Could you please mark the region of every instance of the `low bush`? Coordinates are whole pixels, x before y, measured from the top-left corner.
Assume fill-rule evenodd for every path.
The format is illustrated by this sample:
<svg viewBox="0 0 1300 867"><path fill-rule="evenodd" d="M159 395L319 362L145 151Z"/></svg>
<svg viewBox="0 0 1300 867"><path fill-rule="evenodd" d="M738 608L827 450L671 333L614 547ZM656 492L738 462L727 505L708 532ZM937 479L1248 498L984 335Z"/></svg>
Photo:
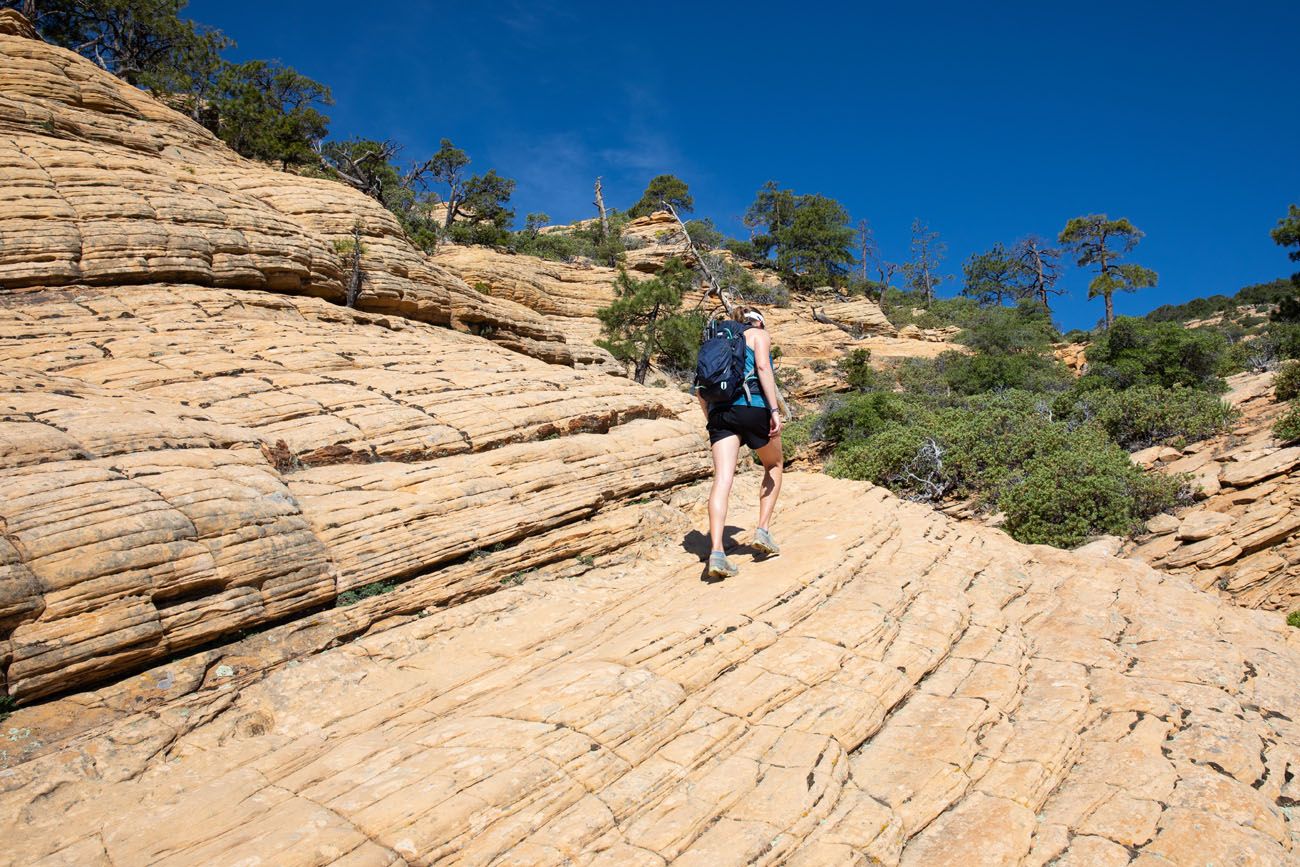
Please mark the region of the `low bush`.
<svg viewBox="0 0 1300 867"><path fill-rule="evenodd" d="M1285 443L1293 442L1300 439L1300 403L1293 402L1282 416L1278 418L1273 427L1273 432L1276 437Z"/></svg>
<svg viewBox="0 0 1300 867"><path fill-rule="evenodd" d="M894 372L900 385L905 393L929 399L938 402L952 396L952 390L935 360L918 358L905 358L899 363Z"/></svg>
<svg viewBox="0 0 1300 867"><path fill-rule="evenodd" d="M1229 344L1222 334L1209 329L1188 329L1173 321L1156 322L1129 317L1121 317L1088 348L1089 371L1084 378L1090 384L1120 390L1139 385L1158 385L1170 388L1179 385L1215 392L1227 390L1220 373Z"/></svg>
<svg viewBox="0 0 1300 867"><path fill-rule="evenodd" d="M1105 388L1075 391L1056 400L1055 409L1074 427L1093 425L1122 447L1131 451L1162 443L1181 447L1228 430L1240 413L1216 395L1179 385L1171 389L1156 385L1143 385L1121 391Z"/></svg>
<svg viewBox="0 0 1300 867"><path fill-rule="evenodd" d="M1055 417L1050 397L1023 390L969 397L958 405L935 409L916 397L877 392L850 396L829 407L814 427L814 434L838 443L827 466L828 474L879 483L912 500L938 501L950 496L975 498L982 506L1006 512L1008 532L1020 541L1072 546L1100 533L1128 533L1143 519L1176 503L1185 486L1183 480L1142 473L1099 425L1072 426Z"/></svg>
<svg viewBox="0 0 1300 867"><path fill-rule="evenodd" d="M1275 396L1278 401L1289 401L1300 396L1300 361L1293 360L1285 363L1278 368L1274 380Z"/></svg>
<svg viewBox="0 0 1300 867"><path fill-rule="evenodd" d="M784 423L781 433L783 460L787 462L793 459L797 451L812 441L812 430L817 418L814 414L808 414L800 418Z"/></svg>
<svg viewBox="0 0 1300 867"><path fill-rule="evenodd" d="M812 435L816 439L839 443L868 438L890 424L900 422L912 415L907 404L897 396L887 392L872 392L852 395L830 401L812 429Z"/></svg>
<svg viewBox="0 0 1300 867"><path fill-rule="evenodd" d="M977 353L967 354L953 350L941 354L936 361L936 365L949 389L958 394L971 395L1004 390L1058 391L1066 389L1074 379L1065 367L1048 354Z"/></svg>
<svg viewBox="0 0 1300 867"><path fill-rule="evenodd" d="M972 298L960 297L933 300L927 308L923 298L919 293L891 288L887 288L880 299L880 306L887 319L898 329L913 324L921 328L936 328L954 326L965 328L980 308Z"/></svg>
<svg viewBox="0 0 1300 867"><path fill-rule="evenodd" d="M1140 525L1144 518L1177 505L1183 480L1161 474L1146 474L1134 466L1125 451L1097 437L1078 436L1069 440L1066 446L1037 455L1023 466L1021 475L999 498L998 505L1005 515L1004 529L1020 542L1071 548L1098 534L1128 535Z"/></svg>
<svg viewBox="0 0 1300 867"><path fill-rule="evenodd" d="M832 476L870 482L888 487L896 493L916 499L922 499L922 489L926 495L937 485L946 489L946 479L940 474L932 473L927 482L908 474L927 441L926 433L917 427L888 422L869 438L847 442L836 449L826 467L826 472Z"/></svg>

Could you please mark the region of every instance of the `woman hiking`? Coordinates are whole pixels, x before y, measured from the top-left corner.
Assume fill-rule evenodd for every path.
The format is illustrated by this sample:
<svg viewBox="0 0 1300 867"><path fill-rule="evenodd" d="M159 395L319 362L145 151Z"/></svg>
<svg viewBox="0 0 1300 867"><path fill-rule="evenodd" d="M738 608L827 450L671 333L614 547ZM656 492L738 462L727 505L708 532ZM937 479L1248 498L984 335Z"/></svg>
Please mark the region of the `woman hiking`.
<svg viewBox="0 0 1300 867"><path fill-rule="evenodd" d="M741 336L745 342L743 387L734 399L710 403L697 393L697 397L706 416L714 467L714 477L708 504L711 546L708 568L708 576L722 578L735 576L739 570L725 555L723 536L729 499L742 443L755 451L764 468L764 476L760 490L758 520L752 546L767 557L779 554L779 549L768 528L781 486L782 468L781 418L771 359L771 340L761 313L748 307L741 317L746 328Z"/></svg>

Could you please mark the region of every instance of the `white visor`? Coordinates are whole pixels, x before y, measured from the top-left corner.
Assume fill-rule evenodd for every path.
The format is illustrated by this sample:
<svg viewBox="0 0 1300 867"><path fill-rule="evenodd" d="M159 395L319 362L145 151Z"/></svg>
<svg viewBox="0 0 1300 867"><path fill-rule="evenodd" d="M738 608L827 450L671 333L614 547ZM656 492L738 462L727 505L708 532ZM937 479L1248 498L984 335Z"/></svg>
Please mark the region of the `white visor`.
<svg viewBox="0 0 1300 867"><path fill-rule="evenodd" d="M749 311L744 316L745 320L756 322L761 325L765 325L765 321L762 315L756 311Z"/></svg>

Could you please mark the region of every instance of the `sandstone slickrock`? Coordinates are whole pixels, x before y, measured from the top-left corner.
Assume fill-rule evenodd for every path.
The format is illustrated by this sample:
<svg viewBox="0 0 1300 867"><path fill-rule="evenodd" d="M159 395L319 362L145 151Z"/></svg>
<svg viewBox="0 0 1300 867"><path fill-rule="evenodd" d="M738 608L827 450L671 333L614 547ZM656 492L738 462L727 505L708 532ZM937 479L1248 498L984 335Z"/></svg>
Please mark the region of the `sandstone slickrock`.
<svg viewBox="0 0 1300 867"><path fill-rule="evenodd" d="M620 374L626 369L593 343L601 336L595 311L613 301L616 270L587 264L560 263L500 251L488 247L444 245L432 260L454 272L487 294L524 305L544 315L565 337L577 366ZM765 316L781 353L777 372L793 397L812 397L844 387L832 365L853 349L869 349L877 366L912 357L935 357L943 351L962 348L941 338L953 336L930 331L920 339L901 338L874 301L860 298L851 301L827 303L824 298L796 296L788 308L765 307ZM656 271L670 255L682 255L682 248L661 244L659 266L642 270ZM660 226L667 214L633 220L630 226ZM692 310L704 302L702 290L690 294L683 306Z"/></svg>
<svg viewBox="0 0 1300 867"><path fill-rule="evenodd" d="M313 298L158 284L118 288L75 287L0 298L0 518L6 530L0 556L0 658L10 694L26 699L92 683L230 634L325 605L350 588L414 575L484 547L588 516L605 501L696 477L704 472L699 431L674 417L690 403L674 392L639 389L624 380L548 365L448 329L352 311Z"/></svg>
<svg viewBox="0 0 1300 867"><path fill-rule="evenodd" d="M955 521L862 484L796 474L781 512L783 557L746 563L740 581L701 583L700 526L705 488L684 489L641 514L643 541L573 570L561 564L531 572L521 584L372 633L248 683L217 685L54 743L0 776L0 827L17 828L2 857L17 863L233 863L249 858L285 865L333 863L704 864L1086 864L1117 849L1150 863L1290 863L1298 837L1286 806L1297 798L1300 645L1275 617L1240 609L1135 563L1018 545L997 531ZM69 700L18 712L8 723L32 740ZM753 497L753 474L739 483ZM150 677L173 678L172 665Z"/></svg>
<svg viewBox="0 0 1300 867"><path fill-rule="evenodd" d="M19 706L0 728L0 864L30 865L805 864L1294 863L1300 835L1291 812L1300 797L1300 638L1274 614L1243 609L1133 560L1021 546L996 529L964 523L864 484L791 473L779 514L782 557L744 563L740 580L702 582L707 453L695 408L683 394L533 359L573 360L553 321L590 322L556 309L547 320L508 299L479 294L411 250L363 199L237 160L187 122L79 60L26 38L12 11L0 14L0 173L20 182L0 225L0 667ZM1271 575L1290 524L1278 499L1290 477L1275 476L1238 502L1232 489L1203 503L1233 517L1232 537L1194 540ZM345 233L361 213L374 260L366 311L335 306L339 261L330 241ZM809 317L809 354L855 337ZM758 479L742 472L737 497L753 502Z"/></svg>
<svg viewBox="0 0 1300 867"><path fill-rule="evenodd" d="M70 284L129 285L169 281L221 287L257 288L343 300L344 254L335 245L349 240L354 223L361 225L365 282L360 308L486 333L505 346L555 362L572 364L572 357L559 332L527 307L480 294L444 268L432 264L406 241L394 217L375 201L339 183L287 174L238 157L200 126L72 53L24 36L12 24L0 33L0 173L6 185L0 208L0 291Z"/></svg>

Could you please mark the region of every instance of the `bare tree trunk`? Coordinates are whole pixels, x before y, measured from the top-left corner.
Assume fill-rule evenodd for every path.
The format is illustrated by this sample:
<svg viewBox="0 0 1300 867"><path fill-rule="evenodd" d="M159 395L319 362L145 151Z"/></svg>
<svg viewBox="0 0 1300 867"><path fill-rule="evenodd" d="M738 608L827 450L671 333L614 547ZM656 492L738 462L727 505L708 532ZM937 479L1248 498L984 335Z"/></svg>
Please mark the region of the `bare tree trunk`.
<svg viewBox="0 0 1300 867"><path fill-rule="evenodd" d="M459 204L459 198L454 188L449 193L447 204L447 209L443 226L444 230L449 230L454 220Z"/></svg>
<svg viewBox="0 0 1300 867"><path fill-rule="evenodd" d="M361 268L362 245L361 236L361 222L356 222L353 227L352 240L353 245L352 254L351 270L346 291L346 306L353 309L358 301L364 284L364 274Z"/></svg>
<svg viewBox="0 0 1300 867"><path fill-rule="evenodd" d="M647 328L645 346L641 357L637 360L634 371L634 380L643 386L650 367L651 358L654 347L656 326L660 305L656 303L650 314Z"/></svg>
<svg viewBox="0 0 1300 867"><path fill-rule="evenodd" d="M35 25L38 14L37 4L36 0L24 0L20 9L20 13L31 23Z"/></svg>
<svg viewBox="0 0 1300 867"><path fill-rule="evenodd" d="M1106 329L1109 330L1113 324L1114 319L1113 304L1113 294L1107 291L1104 295L1105 309L1105 321Z"/></svg>
<svg viewBox="0 0 1300 867"><path fill-rule="evenodd" d="M601 238L606 240L609 236L609 224L607 212L603 197L602 184L602 179L598 176L595 182L595 199L594 203L598 210L601 229Z"/></svg>
<svg viewBox="0 0 1300 867"><path fill-rule="evenodd" d="M1036 292L1044 306L1045 310L1050 313L1050 307L1041 251L1036 243L1031 243L1030 248L1034 263L1035 271L1035 286Z"/></svg>
<svg viewBox="0 0 1300 867"><path fill-rule="evenodd" d="M868 280L867 274L869 249L868 222L864 219L859 222L858 229L861 253L860 259L861 263L862 279L865 286Z"/></svg>
<svg viewBox="0 0 1300 867"><path fill-rule="evenodd" d="M707 295L714 295L723 306L729 318L736 319L736 310L733 302L729 295L723 288L706 261L695 246L689 235L683 222L673 206L665 200L662 205L675 219L683 236L686 240L687 248L704 273L710 287Z"/></svg>

